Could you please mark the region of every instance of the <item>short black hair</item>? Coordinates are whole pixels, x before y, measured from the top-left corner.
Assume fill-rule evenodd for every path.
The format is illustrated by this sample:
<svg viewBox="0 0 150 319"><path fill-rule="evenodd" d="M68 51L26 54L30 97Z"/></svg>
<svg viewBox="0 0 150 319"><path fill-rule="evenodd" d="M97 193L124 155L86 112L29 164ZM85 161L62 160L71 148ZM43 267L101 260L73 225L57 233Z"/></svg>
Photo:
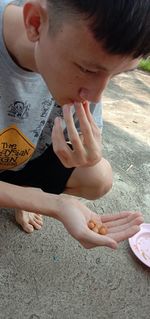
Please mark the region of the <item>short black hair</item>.
<svg viewBox="0 0 150 319"><path fill-rule="evenodd" d="M74 16L79 20L83 15L83 19L87 20L89 26L96 40L102 42L103 46L107 51L108 53L126 55L130 55L134 58L145 57L150 54L150 0L47 0L48 7L55 13L55 20L65 18L70 15Z"/></svg>

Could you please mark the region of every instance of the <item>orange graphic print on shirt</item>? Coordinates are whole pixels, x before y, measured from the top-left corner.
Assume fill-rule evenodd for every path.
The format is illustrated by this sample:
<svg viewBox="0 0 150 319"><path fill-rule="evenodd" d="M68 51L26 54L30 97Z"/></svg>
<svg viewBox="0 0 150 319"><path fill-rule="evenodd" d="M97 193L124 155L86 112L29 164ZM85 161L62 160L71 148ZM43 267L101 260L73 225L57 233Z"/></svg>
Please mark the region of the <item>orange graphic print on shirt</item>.
<svg viewBox="0 0 150 319"><path fill-rule="evenodd" d="M0 132L0 170L5 170L14 168L26 162L32 155L35 149L35 147L27 137L14 125L13 125L9 127Z"/></svg>

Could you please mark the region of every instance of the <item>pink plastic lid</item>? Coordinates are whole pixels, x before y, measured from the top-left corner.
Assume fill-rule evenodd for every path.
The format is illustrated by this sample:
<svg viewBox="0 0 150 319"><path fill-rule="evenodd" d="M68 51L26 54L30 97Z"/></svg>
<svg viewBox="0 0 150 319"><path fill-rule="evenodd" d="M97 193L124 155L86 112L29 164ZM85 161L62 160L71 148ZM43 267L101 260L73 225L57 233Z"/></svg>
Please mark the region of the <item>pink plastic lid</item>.
<svg viewBox="0 0 150 319"><path fill-rule="evenodd" d="M134 237L129 238L129 243L132 250L138 259L140 259L143 263L149 267L150 267L150 224L146 223L142 223L140 227L140 231L133 236Z"/></svg>

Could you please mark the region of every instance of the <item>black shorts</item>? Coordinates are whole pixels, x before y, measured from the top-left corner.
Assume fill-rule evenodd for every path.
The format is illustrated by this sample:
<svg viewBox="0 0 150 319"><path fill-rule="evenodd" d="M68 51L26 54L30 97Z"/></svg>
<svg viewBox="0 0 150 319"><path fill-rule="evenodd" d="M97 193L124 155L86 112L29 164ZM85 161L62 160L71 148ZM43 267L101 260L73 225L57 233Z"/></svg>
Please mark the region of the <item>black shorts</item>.
<svg viewBox="0 0 150 319"><path fill-rule="evenodd" d="M24 168L18 171L12 171L8 170L0 173L0 181L2 181L21 186L27 186L40 188L44 191L49 193L58 194L62 193L65 189L65 186L68 180L74 169L75 168L65 168L58 158L55 154L51 145L42 155L35 159L28 162Z"/></svg>

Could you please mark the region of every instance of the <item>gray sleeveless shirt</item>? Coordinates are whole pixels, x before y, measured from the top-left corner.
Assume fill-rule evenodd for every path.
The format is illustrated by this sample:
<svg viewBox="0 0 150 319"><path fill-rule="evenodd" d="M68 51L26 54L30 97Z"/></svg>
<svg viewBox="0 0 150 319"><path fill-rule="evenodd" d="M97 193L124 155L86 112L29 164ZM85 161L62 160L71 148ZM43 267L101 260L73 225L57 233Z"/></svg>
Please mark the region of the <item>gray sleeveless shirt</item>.
<svg viewBox="0 0 150 319"><path fill-rule="evenodd" d="M6 5L13 1L7 0L1 0L0 3L0 171L7 170L19 170L30 160L42 154L51 143L51 133L55 117L59 116L63 117L61 107L57 105L40 75L33 72L25 71L14 62L8 52L3 39L3 15ZM98 126L102 127L101 110L101 103L95 104L91 104L90 108L93 115ZM79 131L79 124L76 120L76 126Z"/></svg>

